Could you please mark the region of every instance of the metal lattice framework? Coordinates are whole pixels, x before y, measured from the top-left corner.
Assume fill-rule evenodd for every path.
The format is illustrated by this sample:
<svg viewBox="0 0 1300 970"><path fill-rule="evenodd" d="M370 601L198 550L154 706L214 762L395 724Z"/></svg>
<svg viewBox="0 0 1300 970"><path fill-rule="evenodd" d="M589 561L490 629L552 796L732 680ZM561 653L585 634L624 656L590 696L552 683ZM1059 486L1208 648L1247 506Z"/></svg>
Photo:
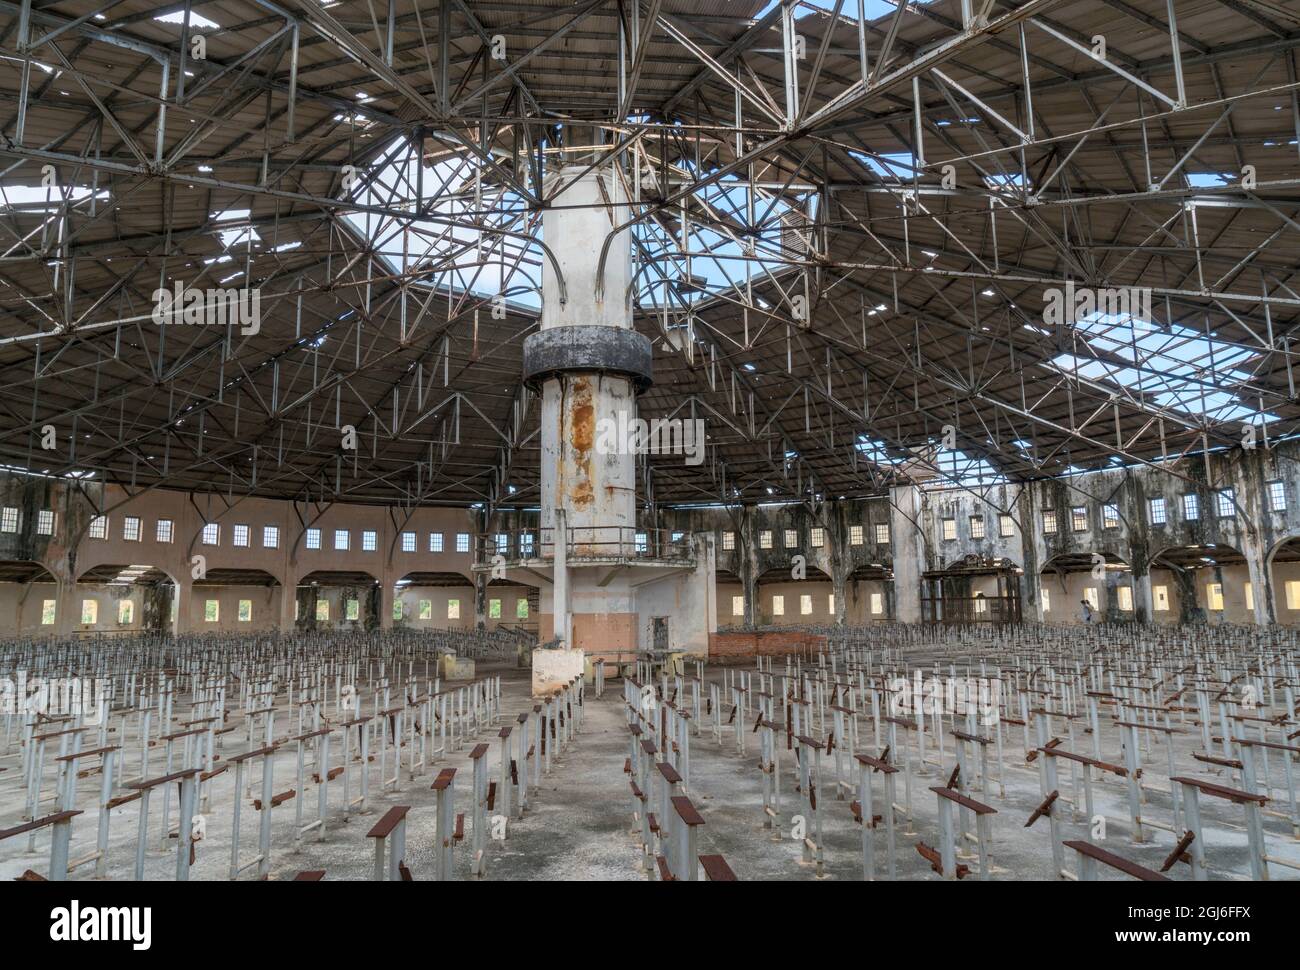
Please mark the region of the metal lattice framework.
<svg viewBox="0 0 1300 970"><path fill-rule="evenodd" d="M536 501L538 405L519 383L521 341L537 326L541 266L565 240L540 239L541 209L565 202L545 176L563 159L612 165L632 201L636 327L655 340L655 386L641 399L642 415L704 418L710 437L703 465L653 458L643 467L646 500L658 504L865 495L904 477L994 481L1171 457L1240 443L1244 423L1274 437L1293 433L1300 240L1300 10L1276 0L826 0L795 2L352 0L1 3L0 142L0 463L57 475L298 498L498 506ZM261 298L261 327L156 325L154 290L187 287L255 287ZM1051 292L1144 294L1148 312L1053 320Z"/></svg>

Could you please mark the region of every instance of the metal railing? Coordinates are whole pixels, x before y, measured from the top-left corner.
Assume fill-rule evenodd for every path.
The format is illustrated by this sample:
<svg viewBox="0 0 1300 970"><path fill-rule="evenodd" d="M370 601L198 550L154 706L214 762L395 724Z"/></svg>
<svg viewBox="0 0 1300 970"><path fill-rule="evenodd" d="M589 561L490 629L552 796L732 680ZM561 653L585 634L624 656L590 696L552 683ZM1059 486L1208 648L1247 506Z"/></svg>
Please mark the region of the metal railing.
<svg viewBox="0 0 1300 970"><path fill-rule="evenodd" d="M691 533L669 530L614 526L591 527L567 527L564 531L565 551L569 561L602 560L660 562L688 564L695 560ZM491 567L498 555L506 562L524 562L532 560L551 561L555 558L559 529L539 528L500 531L475 536L475 565L481 568Z"/></svg>

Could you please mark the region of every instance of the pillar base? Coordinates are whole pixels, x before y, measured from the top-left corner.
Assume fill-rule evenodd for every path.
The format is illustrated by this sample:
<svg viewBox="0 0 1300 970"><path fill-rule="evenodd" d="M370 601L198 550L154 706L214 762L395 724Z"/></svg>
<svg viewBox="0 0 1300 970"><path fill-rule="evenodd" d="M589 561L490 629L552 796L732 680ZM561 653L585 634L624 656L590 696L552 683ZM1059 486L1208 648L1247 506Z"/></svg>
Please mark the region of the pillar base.
<svg viewBox="0 0 1300 970"><path fill-rule="evenodd" d="M537 649L532 652L532 693L534 697L549 696L572 681L584 677L585 653L581 650L555 650Z"/></svg>

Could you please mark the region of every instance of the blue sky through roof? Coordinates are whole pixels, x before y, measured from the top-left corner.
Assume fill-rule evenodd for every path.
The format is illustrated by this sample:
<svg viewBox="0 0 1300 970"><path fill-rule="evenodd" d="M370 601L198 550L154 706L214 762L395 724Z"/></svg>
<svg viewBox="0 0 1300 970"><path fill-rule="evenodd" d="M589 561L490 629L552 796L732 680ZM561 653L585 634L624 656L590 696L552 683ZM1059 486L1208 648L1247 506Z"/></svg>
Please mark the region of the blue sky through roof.
<svg viewBox="0 0 1300 970"><path fill-rule="evenodd" d="M1253 356L1253 352L1176 323L1164 328L1150 321L1123 315L1093 314L1074 325L1092 348L1105 359L1097 360L1062 353L1051 362L1063 372L1092 380L1105 381L1151 395L1156 405L1219 422L1257 420L1259 413L1222 388L1248 381L1250 376L1237 368ZM1276 420L1274 415L1264 414L1265 420Z"/></svg>

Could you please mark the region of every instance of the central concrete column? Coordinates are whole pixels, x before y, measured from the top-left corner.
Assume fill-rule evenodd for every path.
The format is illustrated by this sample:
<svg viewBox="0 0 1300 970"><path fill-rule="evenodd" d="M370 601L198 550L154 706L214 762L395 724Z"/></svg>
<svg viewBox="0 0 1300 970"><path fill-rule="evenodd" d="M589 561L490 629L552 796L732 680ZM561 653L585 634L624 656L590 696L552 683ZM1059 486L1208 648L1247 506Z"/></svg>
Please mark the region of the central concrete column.
<svg viewBox="0 0 1300 970"><path fill-rule="evenodd" d="M636 459L639 442L636 395L650 383L652 355L649 340L634 331L632 323L632 269L630 231L618 229L631 217L622 183L612 165L590 167L597 146L548 174L545 194L554 202L543 215L543 239L554 259L543 259L543 300L540 328L524 342L523 378L540 396L540 515L543 555L552 558L554 573L550 614L551 628L566 652L586 645L601 650L629 652L637 650L638 625L634 590L625 580L610 582L609 567L593 568L571 563L570 558L636 557ZM535 651L533 684L535 694L582 672L583 654L565 658L554 651ZM571 138L595 140L596 134L571 130Z"/></svg>
<svg viewBox="0 0 1300 970"><path fill-rule="evenodd" d="M914 486L899 486L891 489L891 524L890 535L892 546L896 620L907 623L918 623L921 619L920 588L925 562L924 539L920 525L922 511L920 489Z"/></svg>

